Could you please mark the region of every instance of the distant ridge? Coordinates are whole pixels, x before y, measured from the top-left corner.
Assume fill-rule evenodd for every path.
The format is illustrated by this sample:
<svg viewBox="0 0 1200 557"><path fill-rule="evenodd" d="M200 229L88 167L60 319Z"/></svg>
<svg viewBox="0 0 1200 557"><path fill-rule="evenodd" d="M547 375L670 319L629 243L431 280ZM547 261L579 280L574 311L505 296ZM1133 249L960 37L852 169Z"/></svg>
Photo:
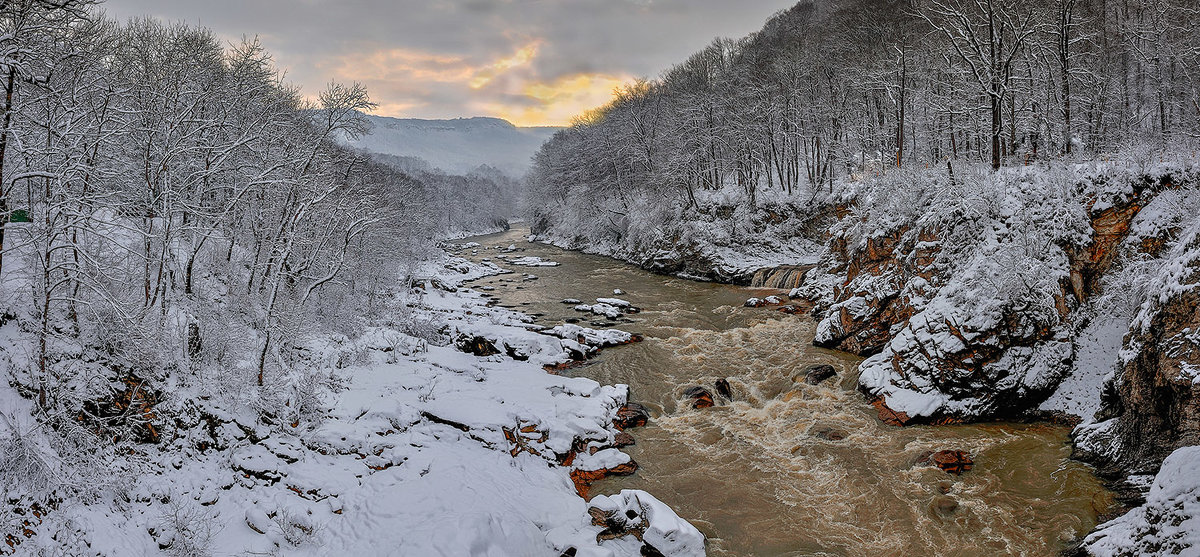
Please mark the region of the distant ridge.
<svg viewBox="0 0 1200 557"><path fill-rule="evenodd" d="M513 177L523 176L530 167L531 158L545 141L561 127L519 127L501 118L479 117L448 119L407 119L368 115L372 128L369 133L355 140L345 140L348 145L371 152L404 157L417 157L446 172L456 174L466 174L482 165L491 166Z"/></svg>

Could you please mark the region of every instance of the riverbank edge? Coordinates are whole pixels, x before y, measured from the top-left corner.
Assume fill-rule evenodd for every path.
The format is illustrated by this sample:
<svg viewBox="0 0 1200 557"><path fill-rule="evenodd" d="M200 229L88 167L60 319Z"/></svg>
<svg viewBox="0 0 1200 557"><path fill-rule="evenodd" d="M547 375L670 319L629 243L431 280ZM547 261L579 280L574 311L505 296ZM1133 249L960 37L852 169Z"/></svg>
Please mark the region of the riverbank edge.
<svg viewBox="0 0 1200 557"><path fill-rule="evenodd" d="M479 265L442 250L400 285L404 314L391 315L354 338L321 333L299 342L300 366L328 371L329 380L316 395L330 404L319 419L288 424L262 422L251 409L185 385L173 387L153 418L160 442L132 445L117 484L100 486L85 500L60 492L49 507L30 501L16 503L20 528L7 534L3 553L79 547L102 555L151 554L187 547L216 553L379 554L399 551L414 554L467 554L480 543L518 555L534 550L594 557L634 555L650 550L672 557L704 555L704 535L648 493L634 490L610 496L582 497L577 476L603 477L633 463L615 447L624 426L618 421L627 401L629 388L548 373L547 366L595 356L602 348L629 342L628 333L577 328L561 332L533 326L531 316L491 305L481 293L464 286L468 280L512 272L499 267ZM35 435L30 402L6 384L0 391L5 410ZM440 323L452 342L437 346L398 321ZM28 340L8 324L1 353L10 360ZM480 356L458 340L485 337L499 352ZM456 524L453 536L438 536L447 524Z"/></svg>
<svg viewBox="0 0 1200 557"><path fill-rule="evenodd" d="M810 269L818 268L819 257L796 262L787 262L740 268L739 272L731 273L720 265L698 268L689 266L684 270L655 264L653 259L637 258L621 255L609 250L572 246L569 242L557 241L531 233L526 241L549 245L565 250L604 257L636 266L648 272L690 280L756 288L765 288L755 284L755 277L770 276L773 272L803 268L805 276ZM1098 516L1098 524L1088 532L1069 541L1060 553L1060 557L1089 557L1083 542L1103 526L1145 503L1147 486L1130 481L1131 473L1101 457L1082 450L1073 434L1070 438L1072 450L1070 459L1088 465L1106 488L1113 493L1118 507ZM1010 423L1036 424L1040 423L1073 427L1077 426L1087 418L1064 410L1050 410L1039 408L1030 408L1018 415L1008 417L1004 421ZM764 287L778 290L783 298L804 299L803 295L792 296L798 285L790 287ZM860 388L864 402L871 403L872 396ZM697 258L689 260L693 266L705 260ZM990 423L993 419L982 419L977 423ZM954 423L928 425L954 425ZM801 275L801 282L807 277Z"/></svg>

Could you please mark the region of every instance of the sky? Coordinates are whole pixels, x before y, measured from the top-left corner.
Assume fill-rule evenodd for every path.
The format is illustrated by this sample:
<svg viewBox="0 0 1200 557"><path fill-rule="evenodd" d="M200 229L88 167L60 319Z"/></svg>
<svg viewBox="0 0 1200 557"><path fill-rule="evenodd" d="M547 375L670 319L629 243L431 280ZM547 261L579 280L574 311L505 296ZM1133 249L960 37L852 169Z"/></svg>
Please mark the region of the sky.
<svg viewBox="0 0 1200 557"><path fill-rule="evenodd" d="M522 126L567 125L573 117L608 102L615 87L637 78L653 78L718 37L741 37L759 29L772 14L793 4L793 0L113 0L105 0L103 10L119 20L146 15L208 27L229 44L257 36L292 82L312 98L331 81L363 83L378 106L376 115L413 118L500 117Z"/></svg>

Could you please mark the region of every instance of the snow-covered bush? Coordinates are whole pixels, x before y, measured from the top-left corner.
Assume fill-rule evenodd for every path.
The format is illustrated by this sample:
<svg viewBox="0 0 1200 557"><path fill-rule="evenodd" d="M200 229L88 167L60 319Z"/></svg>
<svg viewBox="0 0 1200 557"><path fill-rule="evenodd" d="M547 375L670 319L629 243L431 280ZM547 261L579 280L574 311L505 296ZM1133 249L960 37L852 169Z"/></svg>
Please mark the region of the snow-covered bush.
<svg viewBox="0 0 1200 557"><path fill-rule="evenodd" d="M172 557L207 557L213 554L212 549L216 536L220 534L221 527L216 517L204 508L181 495L172 494L167 502L163 507L155 537L160 547L165 547L164 552Z"/></svg>

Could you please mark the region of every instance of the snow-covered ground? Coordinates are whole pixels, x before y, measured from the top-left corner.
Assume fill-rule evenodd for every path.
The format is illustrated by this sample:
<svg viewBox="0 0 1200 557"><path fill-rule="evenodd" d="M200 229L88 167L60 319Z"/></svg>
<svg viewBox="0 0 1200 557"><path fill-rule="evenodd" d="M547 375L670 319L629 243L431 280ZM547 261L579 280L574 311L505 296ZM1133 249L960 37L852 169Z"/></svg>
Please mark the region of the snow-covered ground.
<svg viewBox="0 0 1200 557"><path fill-rule="evenodd" d="M614 415L626 401L628 387L551 374L542 367L592 355L599 347L630 342L632 334L566 325L543 331L520 313L488 306L484 296L461 287L464 280L503 271L457 259L443 259L430 266L409 295L409 318L435 323L451 342L439 343L384 326L368 328L359 338L313 337L302 347L309 363L328 378L324 417L310 424L268 426L247 413L224 407L216 399L187 401L173 428L158 445L138 445L136 475L88 500L68 500L32 521L16 550L23 554L172 555L410 555L415 556L638 555L644 542L667 555L704 555L704 536L651 495L637 490L586 501L578 495L570 472L610 468L629 462L629 457L614 448ZM30 430L30 402L4 386L0 395L17 429ZM6 438L7 458L34 436ZM479 356L462 350L482 344L491 355ZM33 517L9 515L6 525Z"/></svg>

